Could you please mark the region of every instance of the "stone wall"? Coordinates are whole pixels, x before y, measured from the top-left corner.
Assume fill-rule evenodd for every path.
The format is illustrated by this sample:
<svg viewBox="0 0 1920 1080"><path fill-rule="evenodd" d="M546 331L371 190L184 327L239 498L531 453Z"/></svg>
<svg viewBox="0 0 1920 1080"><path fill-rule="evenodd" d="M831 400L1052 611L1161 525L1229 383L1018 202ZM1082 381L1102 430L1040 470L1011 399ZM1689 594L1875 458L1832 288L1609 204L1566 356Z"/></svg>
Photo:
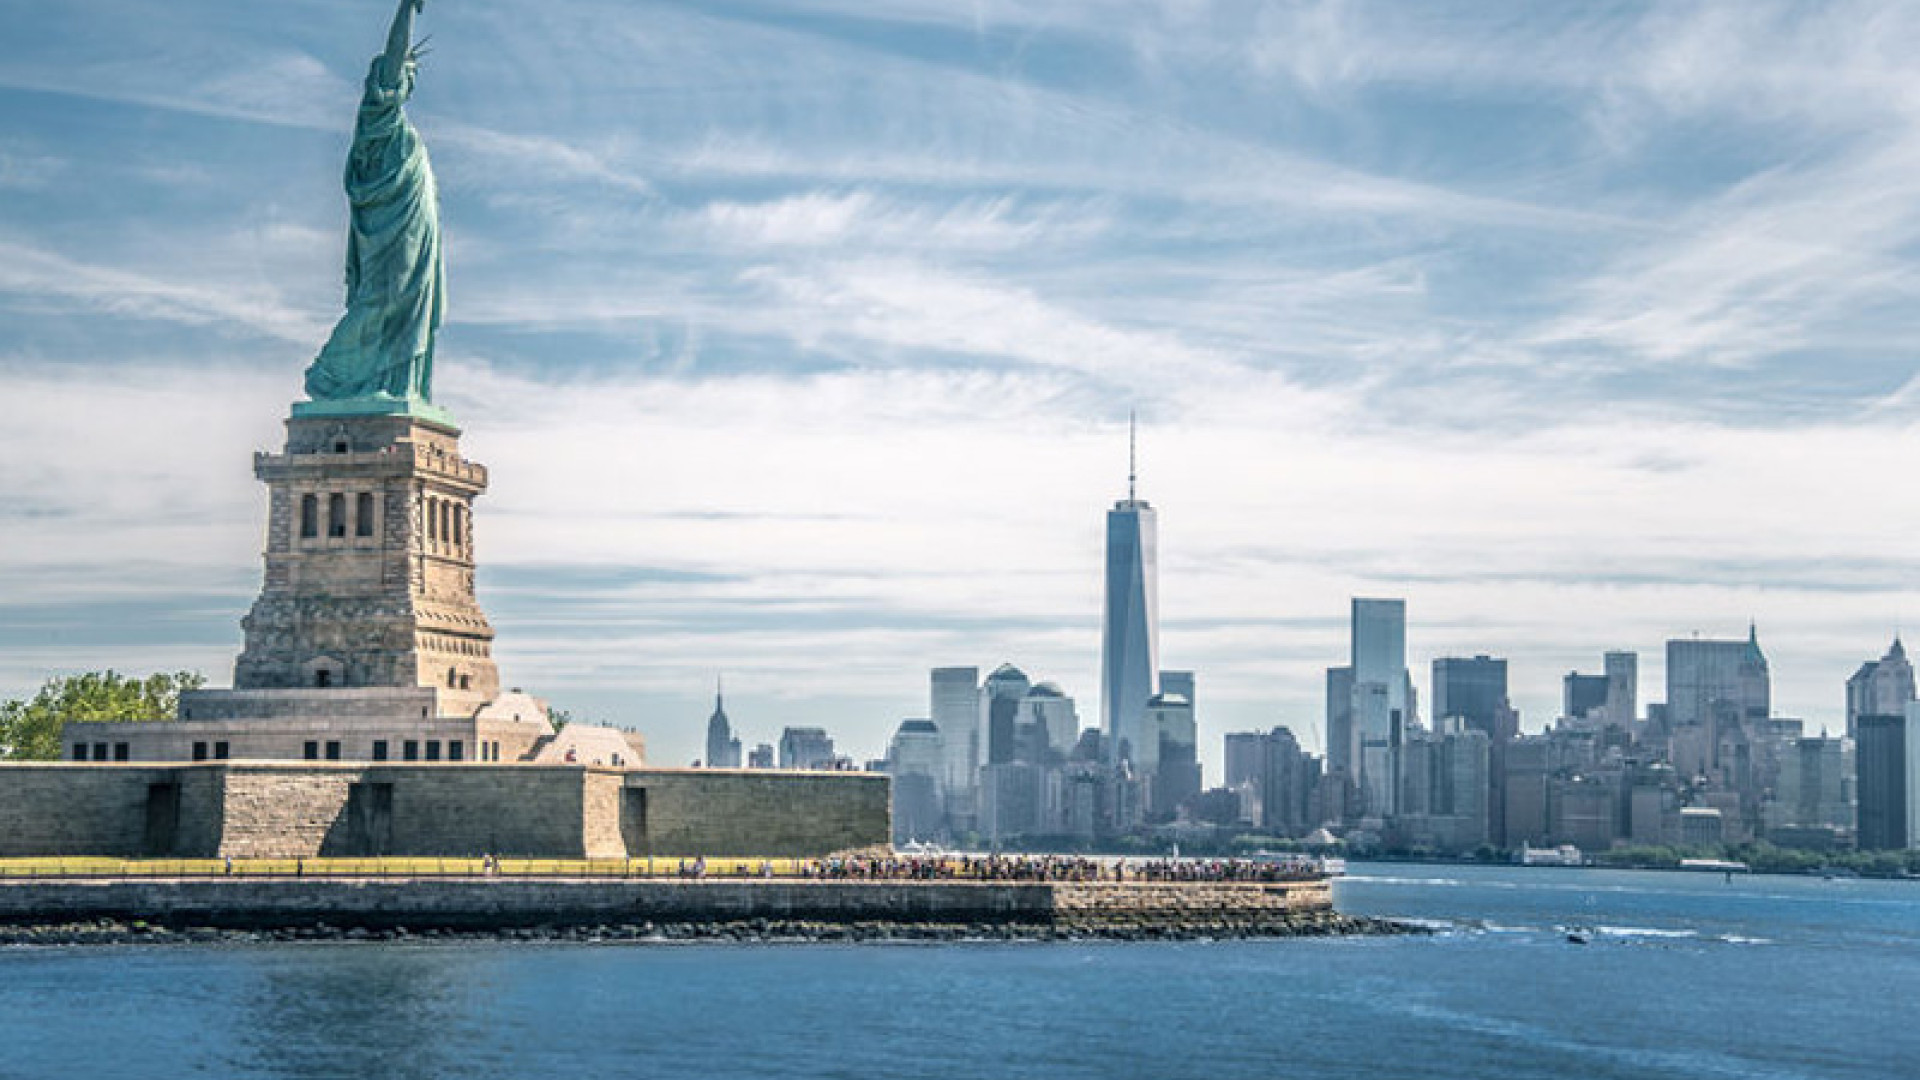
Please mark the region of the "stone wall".
<svg viewBox="0 0 1920 1080"><path fill-rule="evenodd" d="M625 770L578 765L377 764L338 762L212 762L186 765L0 764L0 857L58 856L279 858L370 855L445 857L482 855L553 858L656 856L815 857L889 842L887 777L867 774Z"/></svg>
<svg viewBox="0 0 1920 1080"><path fill-rule="evenodd" d="M1301 913L1332 910L1330 883L1321 881L1268 883L1213 882L1073 883L1053 886L1055 921L1063 925L1098 928L1214 923L1226 928L1263 925Z"/></svg>
<svg viewBox="0 0 1920 1080"><path fill-rule="evenodd" d="M309 925L492 929L516 926L670 922L744 922L757 919L918 924L1017 924L1086 929L1271 929L1332 912L1325 883L1290 885L1072 885L1011 882L881 882L790 880L526 880L512 879L331 880L311 879L72 882L0 881L0 923L42 924L103 918L140 919L162 924L251 928Z"/></svg>
<svg viewBox="0 0 1920 1080"><path fill-rule="evenodd" d="M888 778L878 774L699 769L695 770L644 770L627 774L626 786L644 791L644 831L629 822L625 828L627 849L635 856L716 856L805 857L891 844L891 815ZM637 812L635 800L627 803L630 814Z"/></svg>

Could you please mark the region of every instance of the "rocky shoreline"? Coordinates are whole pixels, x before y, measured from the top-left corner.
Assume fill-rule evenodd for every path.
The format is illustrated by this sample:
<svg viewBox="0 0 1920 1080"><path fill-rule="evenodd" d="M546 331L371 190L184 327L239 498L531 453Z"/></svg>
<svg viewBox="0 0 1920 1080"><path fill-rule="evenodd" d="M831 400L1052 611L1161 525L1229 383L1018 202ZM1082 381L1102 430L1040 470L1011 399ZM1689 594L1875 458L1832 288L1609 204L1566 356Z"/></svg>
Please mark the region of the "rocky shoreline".
<svg viewBox="0 0 1920 1080"><path fill-rule="evenodd" d="M514 926L493 928L333 926L322 922L304 926L236 928L204 926L169 926L141 921L100 920L57 924L0 925L0 946L205 945L298 942L405 942L409 943L564 942L607 944L739 943L744 944L1174 941L1427 934L1427 927L1393 920L1320 912L1281 921L1259 923L1195 921L1152 924L1072 924L1013 922L944 923L868 921L840 922L768 920Z"/></svg>

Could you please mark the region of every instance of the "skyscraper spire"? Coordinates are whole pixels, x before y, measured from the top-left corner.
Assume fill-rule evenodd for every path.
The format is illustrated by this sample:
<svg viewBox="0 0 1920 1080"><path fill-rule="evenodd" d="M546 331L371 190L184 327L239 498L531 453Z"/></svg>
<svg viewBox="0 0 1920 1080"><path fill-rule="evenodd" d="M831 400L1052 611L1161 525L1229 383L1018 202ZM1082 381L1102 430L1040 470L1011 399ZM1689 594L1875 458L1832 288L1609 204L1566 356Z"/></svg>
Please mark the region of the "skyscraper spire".
<svg viewBox="0 0 1920 1080"><path fill-rule="evenodd" d="M1136 415L1134 410L1130 409L1129 416L1129 457L1128 498L1130 502L1136 500L1137 460Z"/></svg>

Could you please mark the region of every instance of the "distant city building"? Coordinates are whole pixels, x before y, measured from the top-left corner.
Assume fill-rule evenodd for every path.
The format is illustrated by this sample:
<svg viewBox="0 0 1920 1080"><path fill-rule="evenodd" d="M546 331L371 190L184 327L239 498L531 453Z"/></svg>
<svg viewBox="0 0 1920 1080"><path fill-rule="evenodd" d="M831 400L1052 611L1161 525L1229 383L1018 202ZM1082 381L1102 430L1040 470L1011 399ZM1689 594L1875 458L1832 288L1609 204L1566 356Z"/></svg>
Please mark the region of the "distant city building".
<svg viewBox="0 0 1920 1080"><path fill-rule="evenodd" d="M1487 786L1482 837L1474 842L1504 842L1504 789L1503 780L1506 745L1518 735L1519 717L1509 701L1506 659L1478 655L1471 658L1437 658L1433 664L1433 715L1437 729L1452 719L1487 736L1488 760L1484 770Z"/></svg>
<svg viewBox="0 0 1920 1080"><path fill-rule="evenodd" d="M1438 658L1433 661L1432 690L1432 717L1436 722L1458 717L1466 726L1487 734L1490 739L1510 737L1511 733L1503 731L1509 706L1507 660L1482 654L1469 658Z"/></svg>
<svg viewBox="0 0 1920 1080"><path fill-rule="evenodd" d="M776 759L775 748L770 744L762 743L755 746L748 756L747 767L753 769L776 769Z"/></svg>
<svg viewBox="0 0 1920 1080"><path fill-rule="evenodd" d="M715 707L708 723L706 746L706 765L710 768L739 768L742 763L742 745L739 739L733 735L729 719L725 713L722 692L716 687Z"/></svg>
<svg viewBox="0 0 1920 1080"><path fill-rule="evenodd" d="M1766 806L1766 825L1770 839L1786 846L1837 846L1854 835L1857 810L1855 794L1855 750L1851 739L1807 736L1788 743L1778 763L1774 798ZM1815 834L1826 834L1825 842L1811 839Z"/></svg>
<svg viewBox="0 0 1920 1080"><path fill-rule="evenodd" d="M1903 716L1908 704L1916 700L1915 675L1900 639L1896 636L1886 654L1880 660L1867 662L1846 682L1847 732L1848 738L1857 738L1857 718L1864 715L1889 716Z"/></svg>
<svg viewBox="0 0 1920 1080"><path fill-rule="evenodd" d="M833 742L824 729L816 727L788 727L783 730L779 746L780 768L794 770L833 769L837 762Z"/></svg>
<svg viewBox="0 0 1920 1080"><path fill-rule="evenodd" d="M1630 651L1608 651L1603 660L1608 687L1606 704L1610 721L1628 728L1638 721L1638 671L1637 654Z"/></svg>
<svg viewBox="0 0 1920 1080"><path fill-rule="evenodd" d="M1289 728L1280 725L1267 732L1228 733L1225 737L1227 782L1224 789L1239 795L1241 822L1276 836L1297 837L1308 834L1322 819L1318 808L1321 760L1305 752Z"/></svg>
<svg viewBox="0 0 1920 1080"><path fill-rule="evenodd" d="M1563 702L1562 715L1572 719L1587 719L1591 713L1599 712L1604 716L1608 698L1609 680L1603 675L1583 675L1577 672L1570 672L1563 678Z"/></svg>
<svg viewBox="0 0 1920 1080"><path fill-rule="evenodd" d="M978 706L981 731L985 734L987 748L985 764L1007 764L1016 760L1016 741L1018 718L1021 705L1033 685L1023 671L1009 663L1003 664L988 676L979 693Z"/></svg>
<svg viewBox="0 0 1920 1080"><path fill-rule="evenodd" d="M1034 685L1020 702L1015 724L1015 759L1037 763L1065 759L1074 749L1079 739L1080 723L1074 700L1054 682L1042 682Z"/></svg>
<svg viewBox="0 0 1920 1080"><path fill-rule="evenodd" d="M972 828L977 805L978 771L982 763L979 706L979 671L977 667L944 667L932 669L931 677L930 718L941 735L942 779L945 808L955 832Z"/></svg>
<svg viewBox="0 0 1920 1080"><path fill-rule="evenodd" d="M942 833L944 826L941 779L943 764L941 735L933 723L925 719L908 719L901 722L890 743L884 769L893 779L893 828L896 842L924 840Z"/></svg>
<svg viewBox="0 0 1920 1080"><path fill-rule="evenodd" d="M1751 628L1748 640L1677 639L1667 642L1667 721L1674 728L1709 724L1713 720L1717 706L1732 706L1732 714L1742 721L1763 719L1771 714L1769 666L1757 640L1757 628Z"/></svg>
<svg viewBox="0 0 1920 1080"><path fill-rule="evenodd" d="M1491 739L1485 731L1467 726L1456 717L1436 722L1434 732L1410 729L1402 748L1400 808L1390 830L1406 845L1455 852L1469 851L1488 841L1490 783L1489 770Z"/></svg>
<svg viewBox="0 0 1920 1080"><path fill-rule="evenodd" d="M1158 676L1157 531L1156 513L1150 504L1137 498L1130 430L1130 459L1127 498L1116 503L1107 516L1106 554L1101 673L1101 724L1116 762L1142 752L1147 703L1154 694Z"/></svg>
<svg viewBox="0 0 1920 1080"><path fill-rule="evenodd" d="M1398 752L1403 730L1412 720L1411 686L1405 663L1405 604L1403 600L1354 598L1351 610L1350 665L1352 676L1352 723L1357 730L1359 746L1358 781L1369 816L1385 818L1395 814L1398 789Z"/></svg>
<svg viewBox="0 0 1920 1080"><path fill-rule="evenodd" d="M1353 669L1349 666L1327 668L1325 682L1327 766L1329 771L1357 777L1359 754L1359 732L1353 722Z"/></svg>
<svg viewBox="0 0 1920 1080"><path fill-rule="evenodd" d="M1137 769L1150 778L1150 811L1156 818L1169 819L1202 790L1201 771L1197 758L1196 729L1191 703L1180 695L1163 693L1149 699L1147 711L1147 730L1152 733L1144 742L1155 748L1150 760L1140 754L1133 762Z"/></svg>
<svg viewBox="0 0 1920 1080"><path fill-rule="evenodd" d="M1159 690L1161 694L1176 695L1185 699L1194 709L1197 717L1196 678L1194 672L1182 670L1166 670L1159 673Z"/></svg>
<svg viewBox="0 0 1920 1080"><path fill-rule="evenodd" d="M1910 846L1916 834L1909 829L1909 759L1910 707L1898 715L1863 714L1857 718L1857 846L1862 850L1901 850Z"/></svg>

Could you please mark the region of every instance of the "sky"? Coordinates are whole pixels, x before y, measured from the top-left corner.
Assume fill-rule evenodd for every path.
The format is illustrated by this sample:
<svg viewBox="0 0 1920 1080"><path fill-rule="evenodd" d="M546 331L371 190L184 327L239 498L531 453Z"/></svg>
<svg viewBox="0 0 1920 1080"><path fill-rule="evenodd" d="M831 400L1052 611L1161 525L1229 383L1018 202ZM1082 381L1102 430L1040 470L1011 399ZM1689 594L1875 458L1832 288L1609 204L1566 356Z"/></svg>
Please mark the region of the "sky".
<svg viewBox="0 0 1920 1080"><path fill-rule="evenodd" d="M1323 742L1323 669L1345 661L1350 596L1405 597L1410 665L1424 697L1434 656L1500 654L1527 729L1551 722L1567 670L1597 672L1605 649L1640 651L1643 702L1663 698L1663 641L1760 633L1781 714L1842 727L1844 679L1920 611L1911 579L1920 514L1905 471L1920 419L1920 5L1899 2L1563 4L960 0L434 0L419 19L432 41L410 109L438 173L451 295L433 387L493 480L475 518L481 600L495 626L502 677L583 718L641 728L661 765L699 757L715 679L748 746L791 724L825 724L855 759L877 757L900 719L927 714L929 667L1010 662L1075 694L1085 724L1096 720L1104 511L1125 493L1128 412L1139 412L1139 493L1159 508L1162 665L1195 669L1203 758L1218 767L1221 733L1287 723L1312 747ZM385 0L0 0L0 697L71 671L195 668L225 683L259 579L264 496L249 455L277 447L303 372L341 311L346 209L339 181L361 80L392 13Z"/></svg>

